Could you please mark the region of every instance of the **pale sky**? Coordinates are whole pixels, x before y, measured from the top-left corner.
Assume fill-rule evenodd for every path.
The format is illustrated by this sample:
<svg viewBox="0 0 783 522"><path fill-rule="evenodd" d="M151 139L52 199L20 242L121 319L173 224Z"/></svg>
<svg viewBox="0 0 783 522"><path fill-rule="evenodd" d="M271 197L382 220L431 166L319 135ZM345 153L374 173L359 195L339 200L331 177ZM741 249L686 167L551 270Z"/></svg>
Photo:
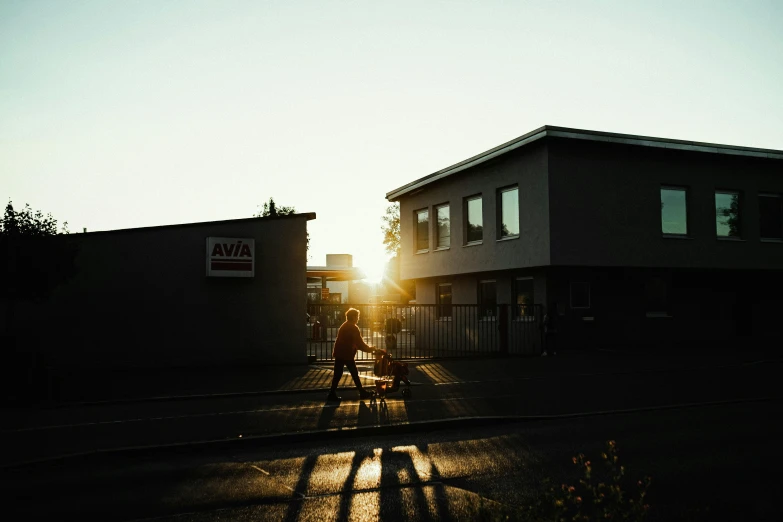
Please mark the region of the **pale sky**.
<svg viewBox="0 0 783 522"><path fill-rule="evenodd" d="M68 223L71 233L250 217L270 195L279 204L318 214L309 224L311 265L325 264L326 253L349 253L370 276L379 272L385 259L381 229L386 192L546 124L596 130L783 150L783 0L681 1L330 1L0 0L0 195L20 209L26 203Z"/></svg>

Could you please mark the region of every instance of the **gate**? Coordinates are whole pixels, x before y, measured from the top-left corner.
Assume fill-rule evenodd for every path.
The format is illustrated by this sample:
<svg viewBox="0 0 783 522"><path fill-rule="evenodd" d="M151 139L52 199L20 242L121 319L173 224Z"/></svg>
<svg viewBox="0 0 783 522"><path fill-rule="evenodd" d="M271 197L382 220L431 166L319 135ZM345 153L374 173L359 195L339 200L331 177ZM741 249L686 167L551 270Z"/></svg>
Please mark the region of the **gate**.
<svg viewBox="0 0 783 522"><path fill-rule="evenodd" d="M388 349L396 359L422 359L499 354L516 354L535 355L541 352L541 305L498 305L492 314L487 313L481 314L477 305L327 304L309 304L308 309L307 334L307 355L318 361L331 361L333 344L340 326L345 320L345 312L352 307L360 311L358 326L365 341L371 346ZM374 356L358 350L356 360L371 360ZM387 336L394 334L395 339Z"/></svg>

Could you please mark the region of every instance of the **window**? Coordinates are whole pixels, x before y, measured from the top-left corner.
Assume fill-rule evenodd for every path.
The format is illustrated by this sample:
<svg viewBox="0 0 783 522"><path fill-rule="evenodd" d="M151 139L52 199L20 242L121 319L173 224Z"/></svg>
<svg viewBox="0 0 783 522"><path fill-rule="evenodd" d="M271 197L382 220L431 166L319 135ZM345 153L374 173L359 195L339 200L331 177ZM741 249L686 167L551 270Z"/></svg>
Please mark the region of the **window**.
<svg viewBox="0 0 783 522"><path fill-rule="evenodd" d="M780 194L759 194L760 238L764 239L783 240L783 208L782 199Z"/></svg>
<svg viewBox="0 0 783 522"><path fill-rule="evenodd" d="M513 186L512 188L500 189L499 194L500 205L499 212L499 238L514 237L519 236L519 217L518 188Z"/></svg>
<svg viewBox="0 0 783 522"><path fill-rule="evenodd" d="M429 248L429 214L428 209L423 209L415 212L416 216L416 248L417 252L426 252Z"/></svg>
<svg viewBox="0 0 783 522"><path fill-rule="evenodd" d="M741 238L741 219L740 196L739 192L725 191L715 191L715 198L716 220L716 233L719 238Z"/></svg>
<svg viewBox="0 0 783 522"><path fill-rule="evenodd" d="M439 206L435 207L436 219L437 219L436 228L436 248L441 249L449 248L450 244L450 215L449 204Z"/></svg>
<svg viewBox="0 0 783 522"><path fill-rule="evenodd" d="M687 206L687 189L674 187L662 187L660 192L661 200L661 230L664 235L679 235L686 236L688 233Z"/></svg>
<svg viewBox="0 0 783 522"><path fill-rule="evenodd" d="M482 196L474 196L465 199L466 232L466 244L477 243L483 241L483 225L482 200Z"/></svg>
<svg viewBox="0 0 783 522"><path fill-rule="evenodd" d="M533 306L534 302L534 298L533 277L524 277L515 279L515 289L514 289L516 298L515 302L517 306L517 317L532 316L534 315L534 310Z"/></svg>
<svg viewBox="0 0 783 522"><path fill-rule="evenodd" d="M496 282L492 280L488 280L486 281L480 281L478 290L479 318L484 319L495 318L497 308L496 287Z"/></svg>
<svg viewBox="0 0 783 522"><path fill-rule="evenodd" d="M438 306L438 319L452 318L452 284L437 284L438 294L438 298L437 302Z"/></svg>
<svg viewBox="0 0 783 522"><path fill-rule="evenodd" d="M590 284L587 282L572 282L570 285L570 294L571 308L590 308Z"/></svg>

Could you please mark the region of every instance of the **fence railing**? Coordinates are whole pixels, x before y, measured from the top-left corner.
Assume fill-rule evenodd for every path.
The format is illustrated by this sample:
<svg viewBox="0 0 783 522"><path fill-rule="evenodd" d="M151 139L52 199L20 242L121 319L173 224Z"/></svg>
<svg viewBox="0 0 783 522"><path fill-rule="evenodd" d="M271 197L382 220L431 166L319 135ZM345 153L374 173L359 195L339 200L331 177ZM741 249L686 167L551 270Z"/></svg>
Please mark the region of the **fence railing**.
<svg viewBox="0 0 783 522"><path fill-rule="evenodd" d="M352 307L360 311L359 327L366 344L389 350L396 359L455 357L496 354L524 354L533 355L541 352L541 305L498 305L493 309L481 308L476 305L316 304L310 304L308 308L307 333L307 354L319 361L332 361L332 347L339 328L345 319L345 311ZM372 355L359 351L356 360L372 359Z"/></svg>

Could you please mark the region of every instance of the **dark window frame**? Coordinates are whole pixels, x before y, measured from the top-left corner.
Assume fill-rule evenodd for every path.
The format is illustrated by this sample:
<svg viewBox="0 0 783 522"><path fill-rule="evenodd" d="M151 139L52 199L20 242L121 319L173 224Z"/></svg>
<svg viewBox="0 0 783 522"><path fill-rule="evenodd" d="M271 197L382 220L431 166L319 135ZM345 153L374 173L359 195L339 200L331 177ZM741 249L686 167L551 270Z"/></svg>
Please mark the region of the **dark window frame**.
<svg viewBox="0 0 783 522"><path fill-rule="evenodd" d="M417 253L424 253L429 252L430 248L430 211L429 207L426 207L414 210L414 228L415 232L414 237L414 251ZM427 212L427 224L426 228L427 236L427 248L419 248L420 240L419 214Z"/></svg>
<svg viewBox="0 0 783 522"><path fill-rule="evenodd" d="M518 238L521 234L521 230L519 216L520 211L519 192L519 186L515 184L497 189L496 198L497 203L496 236L498 240L505 240ZM517 214L517 234L503 234L503 209L503 193L515 191L517 196L515 201Z"/></svg>
<svg viewBox="0 0 783 522"><path fill-rule="evenodd" d="M479 320L483 320L490 321L495 320L497 309L497 280L493 279L478 280L477 296L478 312ZM493 297L494 305L491 310L491 314L487 314L485 309L485 302L484 285L488 284L492 284L494 289L494 293Z"/></svg>
<svg viewBox="0 0 783 522"><path fill-rule="evenodd" d="M464 232L463 245L478 245L483 243L484 236L483 231L484 212L483 205L483 195L480 193L463 198L463 214L464 216L463 225ZM470 224L471 226L469 211L469 203L476 200L480 201L481 210L480 214L481 222L480 226L481 228L480 232L481 236L479 239L470 240Z"/></svg>
<svg viewBox="0 0 783 522"><path fill-rule="evenodd" d="M659 192L661 206L660 210L661 228L661 234L665 237L685 238L690 237L691 229L690 222L691 218L689 210L691 203L690 187L681 185L665 184L661 184ZM664 190L675 191L680 191L684 192L685 198L685 233L679 233L665 232L663 229L663 205L662 194Z"/></svg>
<svg viewBox="0 0 783 522"><path fill-rule="evenodd" d="M764 241L779 242L783 241L783 194L771 192L762 192L758 194L759 202L759 234L760 240ZM778 203L778 226L780 229L780 234L776 236L768 235L770 236L764 235L764 225L762 211L761 198L777 199Z"/></svg>
<svg viewBox="0 0 783 522"><path fill-rule="evenodd" d="M435 218L434 223L435 234L434 241L434 250L446 250L450 248L451 244L451 222L450 203L446 202L433 206L433 213ZM439 245L441 241L440 230L440 225L438 211L443 208L447 209L448 213L449 231L448 244L444 246Z"/></svg>
<svg viewBox="0 0 783 522"><path fill-rule="evenodd" d="M527 308L535 304L535 287L534 278L531 276L519 276L514 278L514 286L513 290L514 304L518 306L516 317L517 320L535 315L535 308ZM530 283L531 287L530 292L531 300L532 302L525 305L524 307L520 306L519 300L520 292L519 293L520 285L520 281L525 281Z"/></svg>
<svg viewBox="0 0 783 522"><path fill-rule="evenodd" d="M715 214L716 238L723 240L741 240L744 238L743 229L744 224L743 219L744 209L743 192L737 189L714 189L714 210ZM718 207L717 196L720 195L737 195L737 235L723 235L719 234Z"/></svg>
<svg viewBox="0 0 783 522"><path fill-rule="evenodd" d="M437 315L437 320L451 320L453 313L452 305L453 303L453 291L451 283L438 283L436 285ZM448 303L444 303L441 301L442 297L441 287L448 287L449 291L448 296L449 296Z"/></svg>

